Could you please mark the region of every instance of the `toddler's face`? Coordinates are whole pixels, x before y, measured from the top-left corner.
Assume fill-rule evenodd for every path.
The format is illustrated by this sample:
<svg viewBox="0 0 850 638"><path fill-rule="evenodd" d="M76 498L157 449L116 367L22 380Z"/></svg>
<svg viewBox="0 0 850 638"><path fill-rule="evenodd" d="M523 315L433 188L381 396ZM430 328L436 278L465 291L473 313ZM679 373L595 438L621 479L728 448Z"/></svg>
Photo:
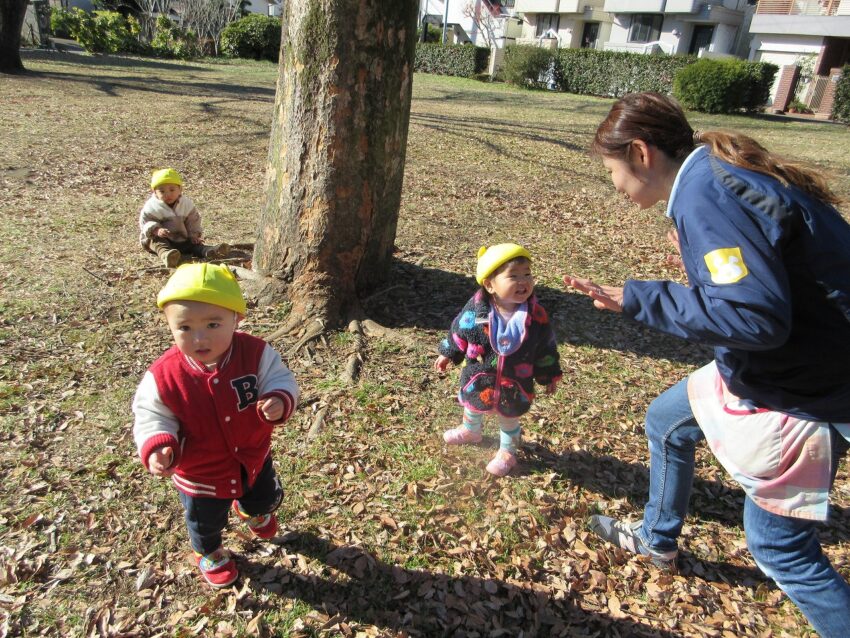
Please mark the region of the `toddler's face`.
<svg viewBox="0 0 850 638"><path fill-rule="evenodd" d="M167 303L164 308L164 315L175 342L180 352L207 366L218 364L230 348L234 332L239 322L239 316L234 311L215 305L202 302L181 300Z"/></svg>
<svg viewBox="0 0 850 638"><path fill-rule="evenodd" d="M179 198L182 193L182 186L175 184L163 184L154 189L155 196L161 201L170 206L172 206Z"/></svg>
<svg viewBox="0 0 850 638"><path fill-rule="evenodd" d="M508 310L512 310L529 299L534 291L534 281L531 271L531 264L526 258L510 262L504 266L494 275L484 281L484 287L493 297L497 304Z"/></svg>

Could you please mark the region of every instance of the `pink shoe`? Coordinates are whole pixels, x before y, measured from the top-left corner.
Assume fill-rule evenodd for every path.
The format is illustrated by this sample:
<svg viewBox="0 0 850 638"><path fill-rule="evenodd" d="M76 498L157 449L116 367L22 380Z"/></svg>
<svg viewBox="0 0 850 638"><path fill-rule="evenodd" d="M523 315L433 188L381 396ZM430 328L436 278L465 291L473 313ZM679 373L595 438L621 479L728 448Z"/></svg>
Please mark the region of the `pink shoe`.
<svg viewBox="0 0 850 638"><path fill-rule="evenodd" d="M483 437L480 431L476 432L469 429L464 426L458 427L445 431L443 435L444 441L449 445L474 444L481 442Z"/></svg>
<svg viewBox="0 0 850 638"><path fill-rule="evenodd" d="M504 449L499 449L493 459L490 461L486 467L487 471L497 477L504 477L516 466L517 462L516 456L510 452Z"/></svg>

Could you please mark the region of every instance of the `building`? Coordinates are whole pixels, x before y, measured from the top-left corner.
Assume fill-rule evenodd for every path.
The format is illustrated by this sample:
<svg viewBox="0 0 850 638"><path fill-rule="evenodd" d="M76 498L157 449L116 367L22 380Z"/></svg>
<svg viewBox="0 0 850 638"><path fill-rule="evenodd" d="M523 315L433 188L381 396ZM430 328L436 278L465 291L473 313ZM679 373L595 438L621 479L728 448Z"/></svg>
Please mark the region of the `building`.
<svg viewBox="0 0 850 638"><path fill-rule="evenodd" d="M604 11L604 0L516 0L515 10L522 15L523 23L521 36L517 39L517 44L538 44L555 48L588 48L601 49L609 39L613 23L612 16Z"/></svg>
<svg viewBox="0 0 850 638"><path fill-rule="evenodd" d="M830 117L837 70L850 62L850 0L759 0L750 27L752 37L749 58L753 60L771 62L781 67L771 94L774 111L785 111L794 99L799 100L821 117Z"/></svg>
<svg viewBox="0 0 850 638"><path fill-rule="evenodd" d="M430 24L442 29L444 22L447 42L454 44L470 43L475 45L501 49L508 44L514 44L522 29L522 20L518 17L515 6L516 0L420 0L419 17L419 25Z"/></svg>

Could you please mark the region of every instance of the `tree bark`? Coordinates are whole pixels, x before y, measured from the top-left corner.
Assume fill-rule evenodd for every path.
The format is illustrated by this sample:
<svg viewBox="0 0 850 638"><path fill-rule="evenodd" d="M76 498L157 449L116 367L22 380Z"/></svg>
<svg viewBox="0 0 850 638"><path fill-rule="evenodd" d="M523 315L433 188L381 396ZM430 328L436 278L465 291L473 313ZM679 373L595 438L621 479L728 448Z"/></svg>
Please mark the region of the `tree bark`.
<svg viewBox="0 0 850 638"><path fill-rule="evenodd" d="M265 293L273 298L285 293L293 302L293 317L318 319L324 325L336 325L345 313L357 306L358 293L377 285L387 273L395 239L402 186L409 119L418 8L416 0L303 0L287 2L283 19L281 53L266 178L266 201L259 225L252 267L278 283Z"/></svg>
<svg viewBox="0 0 850 638"><path fill-rule="evenodd" d="M26 13L28 0L0 0L0 73L23 73L24 67L20 55L21 32Z"/></svg>

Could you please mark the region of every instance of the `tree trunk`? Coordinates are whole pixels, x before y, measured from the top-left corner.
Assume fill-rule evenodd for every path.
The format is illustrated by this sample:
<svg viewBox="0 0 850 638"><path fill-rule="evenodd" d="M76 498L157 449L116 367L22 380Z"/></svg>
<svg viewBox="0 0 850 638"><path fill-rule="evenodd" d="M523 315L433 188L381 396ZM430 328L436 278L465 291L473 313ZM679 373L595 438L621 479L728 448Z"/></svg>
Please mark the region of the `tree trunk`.
<svg viewBox="0 0 850 638"><path fill-rule="evenodd" d="M358 293L374 286L387 274L394 244L403 177L410 108L418 6L416 0L302 0L286 3L283 19L280 63L266 179L266 202L260 221L254 256L254 268L280 284L265 292L273 298L284 293L293 301L293 317L318 319L326 325L336 325L343 314L356 306Z"/></svg>
<svg viewBox="0 0 850 638"><path fill-rule="evenodd" d="M28 0L0 0L0 73L20 73L24 71L20 55L21 32L27 9Z"/></svg>

